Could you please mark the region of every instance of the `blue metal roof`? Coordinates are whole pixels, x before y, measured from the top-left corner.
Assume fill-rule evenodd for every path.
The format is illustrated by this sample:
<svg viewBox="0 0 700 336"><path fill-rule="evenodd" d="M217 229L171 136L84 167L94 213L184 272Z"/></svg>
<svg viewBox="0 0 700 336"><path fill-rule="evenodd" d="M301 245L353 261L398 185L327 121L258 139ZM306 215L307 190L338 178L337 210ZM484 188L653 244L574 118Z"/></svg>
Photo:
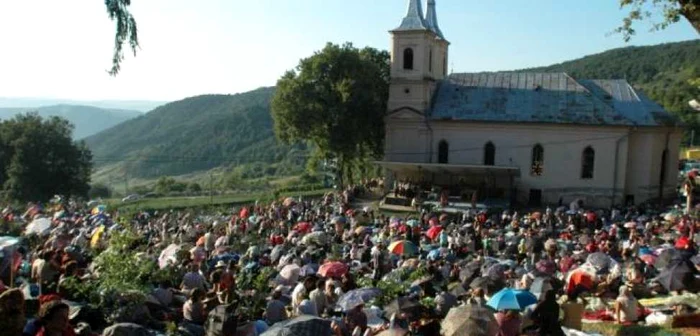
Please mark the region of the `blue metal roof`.
<svg viewBox="0 0 700 336"><path fill-rule="evenodd" d="M410 0L408 5L408 9L406 15L403 19L400 26L393 31L428 30L430 29L424 19L422 7L421 0Z"/></svg>
<svg viewBox="0 0 700 336"><path fill-rule="evenodd" d="M532 122L601 125L642 125L649 126L665 124L671 119L669 114L656 104L635 90L625 80L608 80L578 81L564 73L495 72L490 73L464 73L452 74L440 82L430 112L431 119L444 119L478 121L521 122Z"/></svg>

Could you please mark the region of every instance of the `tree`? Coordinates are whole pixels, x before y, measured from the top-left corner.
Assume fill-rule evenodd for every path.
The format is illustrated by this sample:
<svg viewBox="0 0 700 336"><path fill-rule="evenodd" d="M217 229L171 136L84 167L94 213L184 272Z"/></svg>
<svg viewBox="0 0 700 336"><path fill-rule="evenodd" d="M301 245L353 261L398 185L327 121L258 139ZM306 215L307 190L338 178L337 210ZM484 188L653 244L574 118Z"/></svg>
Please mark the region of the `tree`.
<svg viewBox="0 0 700 336"><path fill-rule="evenodd" d="M105 4L110 21L116 21L116 30L114 44L114 49L112 59L112 66L108 73L114 77L119 73L121 64L124 58L123 46L127 41L133 53L136 55L136 50L139 46L138 37L138 32L135 18L133 17L128 8L131 4L131 0L105 0Z"/></svg>
<svg viewBox="0 0 700 336"><path fill-rule="evenodd" d="M198 183L194 182L192 182L187 185L187 191L192 194L196 194L201 192L202 191L202 187Z"/></svg>
<svg viewBox="0 0 700 336"><path fill-rule="evenodd" d="M336 158L340 172L347 172L351 162L368 157L379 157L382 152L384 129L383 117L385 115L389 84L389 53L371 48L358 49L349 43L342 46L328 43L324 49L307 58L301 60L296 69L286 72L277 83L277 89L271 103L275 134L283 142L287 144L298 141L310 141L319 156Z"/></svg>
<svg viewBox="0 0 700 336"><path fill-rule="evenodd" d="M635 22L651 19L655 12L663 18L660 22L653 22L652 26L652 30L658 30L667 28L670 25L678 22L683 17L688 20L698 33L700 33L700 0L619 0L621 8L630 8L628 15L623 20L623 24L614 31L622 33L625 41L629 41L636 32L633 26Z"/></svg>
<svg viewBox="0 0 700 336"><path fill-rule="evenodd" d="M83 142L76 143L71 138L73 127L66 119L58 117L42 118L37 113L19 114L13 118L0 123L0 184L7 199L22 201L44 201L50 199L53 195L60 194L71 196L86 196L90 188L89 184L92 167L92 154Z"/></svg>

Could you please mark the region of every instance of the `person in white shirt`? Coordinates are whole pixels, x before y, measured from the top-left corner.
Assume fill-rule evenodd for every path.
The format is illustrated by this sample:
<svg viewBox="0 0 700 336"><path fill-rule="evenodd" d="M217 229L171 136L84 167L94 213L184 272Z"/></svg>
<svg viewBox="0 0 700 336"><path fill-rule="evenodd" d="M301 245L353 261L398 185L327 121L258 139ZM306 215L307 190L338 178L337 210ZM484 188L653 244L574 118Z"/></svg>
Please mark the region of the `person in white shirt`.
<svg viewBox="0 0 700 336"><path fill-rule="evenodd" d="M294 289L292 293L292 307L295 312L298 308L302 301L308 298L308 294L315 288L316 282L316 276L309 276L304 279L304 281L299 283Z"/></svg>

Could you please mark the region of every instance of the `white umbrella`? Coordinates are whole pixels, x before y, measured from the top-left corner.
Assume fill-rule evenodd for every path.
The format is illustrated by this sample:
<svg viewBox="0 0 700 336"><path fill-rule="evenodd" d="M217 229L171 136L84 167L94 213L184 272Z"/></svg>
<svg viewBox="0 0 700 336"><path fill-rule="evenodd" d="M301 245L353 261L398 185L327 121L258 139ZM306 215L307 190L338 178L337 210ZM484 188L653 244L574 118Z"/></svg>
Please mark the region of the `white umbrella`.
<svg viewBox="0 0 700 336"><path fill-rule="evenodd" d="M294 264L290 264L283 267L279 274L279 277L284 280L285 283L291 284L295 284L298 280L300 276L301 270L301 269L298 265Z"/></svg>
<svg viewBox="0 0 700 336"><path fill-rule="evenodd" d="M51 225L51 220L47 218L39 218L34 220L26 227L25 232L26 235L36 234L39 235L48 235L50 231Z"/></svg>
<svg viewBox="0 0 700 336"><path fill-rule="evenodd" d="M181 250L181 245L175 244L171 244L165 248L161 253L158 260L158 264L161 269L166 267L168 264L177 262L176 256L177 252Z"/></svg>

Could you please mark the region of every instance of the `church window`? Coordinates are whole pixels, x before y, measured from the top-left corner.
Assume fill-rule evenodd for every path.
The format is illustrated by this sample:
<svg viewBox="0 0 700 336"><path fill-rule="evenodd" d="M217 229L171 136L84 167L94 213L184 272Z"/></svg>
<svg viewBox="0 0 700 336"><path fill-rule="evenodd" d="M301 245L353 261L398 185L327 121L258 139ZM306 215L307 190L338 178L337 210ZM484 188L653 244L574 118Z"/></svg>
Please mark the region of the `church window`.
<svg viewBox="0 0 700 336"><path fill-rule="evenodd" d="M448 162L449 150L449 145L446 140L442 140L439 142L438 149L438 163L443 164L447 164Z"/></svg>
<svg viewBox="0 0 700 336"><path fill-rule="evenodd" d="M403 68L406 70L412 70L414 67L414 57L413 50L410 48L405 48L403 54Z"/></svg>
<svg viewBox="0 0 700 336"><path fill-rule="evenodd" d="M537 144L532 148L531 167L531 176L540 176L543 174L544 150L541 144Z"/></svg>
<svg viewBox="0 0 700 336"><path fill-rule="evenodd" d="M592 179L594 175L595 155L595 150L589 146L584 149L582 153L581 174L581 179Z"/></svg>
<svg viewBox="0 0 700 336"><path fill-rule="evenodd" d="M433 63L433 52L432 47L429 51L429 72L432 73Z"/></svg>
<svg viewBox="0 0 700 336"><path fill-rule="evenodd" d="M489 166L493 166L495 163L495 147L493 143L489 142L485 144L484 149L484 153L483 164Z"/></svg>

